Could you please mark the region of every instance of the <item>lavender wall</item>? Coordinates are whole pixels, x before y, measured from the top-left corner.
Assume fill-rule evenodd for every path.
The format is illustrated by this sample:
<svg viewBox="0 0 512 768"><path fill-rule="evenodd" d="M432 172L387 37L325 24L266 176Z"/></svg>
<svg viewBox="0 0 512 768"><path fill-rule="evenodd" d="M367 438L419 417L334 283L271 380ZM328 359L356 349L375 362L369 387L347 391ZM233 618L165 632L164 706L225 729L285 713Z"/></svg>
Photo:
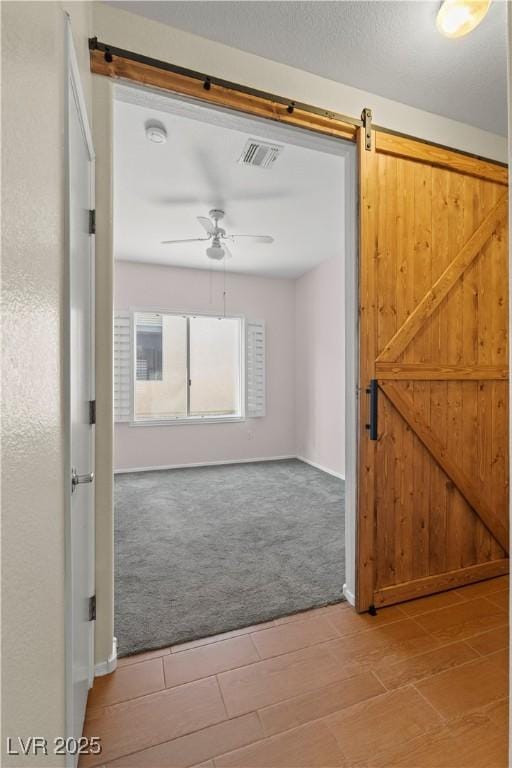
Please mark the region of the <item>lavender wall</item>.
<svg viewBox="0 0 512 768"><path fill-rule="evenodd" d="M248 318L265 320L267 352L267 411L265 417L234 423L131 427L123 423L115 425L115 470L297 455L327 470L345 476L344 440L345 427L344 410L344 272L342 258L332 258L295 280L265 278L228 273L226 279L228 312L244 314ZM175 311L218 312L222 310L223 277L221 271L213 274L211 286L209 273L205 271L117 261L115 276L115 306L117 310L139 308Z"/></svg>
<svg viewBox="0 0 512 768"><path fill-rule="evenodd" d="M344 362L345 358L344 283L344 270L342 258L333 258L322 263L315 269L308 272L296 281L296 433L297 455L330 471L345 476L345 420L344 415L345 379Z"/></svg>
<svg viewBox="0 0 512 768"><path fill-rule="evenodd" d="M127 469L295 455L295 280L272 279L227 273L227 313L240 313L251 319L262 319L266 321L267 408L265 417L234 423L131 427L123 423L115 425L115 469ZM220 312L222 308L223 277L221 272L214 273L210 300L210 279L208 271L117 261L115 273L115 309L120 310L138 308L198 312Z"/></svg>

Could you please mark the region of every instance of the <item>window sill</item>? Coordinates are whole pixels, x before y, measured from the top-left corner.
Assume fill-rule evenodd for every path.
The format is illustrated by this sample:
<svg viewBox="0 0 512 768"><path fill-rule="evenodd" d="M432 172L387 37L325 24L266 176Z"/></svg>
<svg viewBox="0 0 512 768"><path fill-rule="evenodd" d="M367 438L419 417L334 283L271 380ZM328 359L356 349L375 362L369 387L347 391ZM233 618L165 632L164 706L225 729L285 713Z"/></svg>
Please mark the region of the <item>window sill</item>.
<svg viewBox="0 0 512 768"><path fill-rule="evenodd" d="M154 419L138 420L129 422L129 427L142 427L165 426L179 426L205 424L236 423L240 423L247 419L243 416L226 416L224 417L186 418L164 419Z"/></svg>

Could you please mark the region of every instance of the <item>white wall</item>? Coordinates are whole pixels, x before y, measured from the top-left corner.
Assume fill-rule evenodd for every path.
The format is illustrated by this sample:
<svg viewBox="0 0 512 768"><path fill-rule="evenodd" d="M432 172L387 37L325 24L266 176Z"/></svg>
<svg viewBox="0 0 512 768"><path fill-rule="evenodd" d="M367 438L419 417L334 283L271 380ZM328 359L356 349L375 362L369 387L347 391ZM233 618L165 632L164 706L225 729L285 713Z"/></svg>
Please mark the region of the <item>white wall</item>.
<svg viewBox="0 0 512 768"><path fill-rule="evenodd" d="M215 461L243 460L297 455L326 469L344 476L344 431L345 352L344 335L344 287L343 260L341 256L326 261L296 280L275 279L227 273L227 296L228 312L243 314L250 319L263 319L266 324L266 416L237 423L154 426L131 426L125 422L115 424L114 467L118 471L191 464ZM215 313L222 310L223 277L220 271L213 275L211 304L208 271L117 261L115 268L115 310L148 309Z"/></svg>
<svg viewBox="0 0 512 768"><path fill-rule="evenodd" d="M333 257L297 279L296 286L296 448L298 456L339 474L345 476L345 360L344 260L340 257Z"/></svg>
<svg viewBox="0 0 512 768"><path fill-rule="evenodd" d="M65 9L69 10L86 97L90 105L87 38L90 34L90 6L86 3L3 2L1 6L2 24L2 218L3 383L2 392L2 613L2 765L26 765L33 760L5 756L5 736L39 735L49 739L65 734L64 522L66 494L69 490L69 477L64 477L65 413L63 359L63 332L66 314L64 299L66 254L65 223L66 198L65 185ZM53 766L61 764L62 758L41 757L37 762Z"/></svg>
<svg viewBox="0 0 512 768"><path fill-rule="evenodd" d="M233 423L132 427L125 423L115 424L115 469L122 469L167 466L215 461L278 457L295 455L295 281L226 273L227 313L243 314L249 319L266 320L266 361L267 371L266 416ZM221 271L213 273L211 304L209 271L117 261L115 272L115 307L119 310L138 308L196 312L222 312L223 275Z"/></svg>

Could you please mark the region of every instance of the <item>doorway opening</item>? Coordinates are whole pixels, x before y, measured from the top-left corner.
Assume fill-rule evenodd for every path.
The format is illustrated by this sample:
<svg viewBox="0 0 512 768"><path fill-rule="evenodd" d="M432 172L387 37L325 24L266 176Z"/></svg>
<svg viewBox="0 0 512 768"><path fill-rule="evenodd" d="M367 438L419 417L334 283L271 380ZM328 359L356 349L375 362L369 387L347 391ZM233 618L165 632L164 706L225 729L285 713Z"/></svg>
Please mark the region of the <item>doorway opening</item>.
<svg viewBox="0 0 512 768"><path fill-rule="evenodd" d="M353 601L355 548L357 297L355 230L355 147L347 142L142 88L116 85L114 107L114 240L115 274L114 357L115 465L115 630L120 655L185 643L343 600Z"/></svg>

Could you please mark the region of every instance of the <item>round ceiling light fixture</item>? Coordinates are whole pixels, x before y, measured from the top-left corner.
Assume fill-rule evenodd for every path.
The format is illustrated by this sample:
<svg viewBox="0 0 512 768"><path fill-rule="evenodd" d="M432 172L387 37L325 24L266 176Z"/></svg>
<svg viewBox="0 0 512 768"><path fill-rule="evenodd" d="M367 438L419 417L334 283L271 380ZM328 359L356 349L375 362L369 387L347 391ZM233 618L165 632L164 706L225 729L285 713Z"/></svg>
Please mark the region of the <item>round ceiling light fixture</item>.
<svg viewBox="0 0 512 768"><path fill-rule="evenodd" d="M444 0L438 12L436 22L437 28L440 33L446 37L451 38L457 38L466 35L472 31L478 26L485 16L490 6L491 0Z"/></svg>
<svg viewBox="0 0 512 768"><path fill-rule="evenodd" d="M145 127L145 131L147 139L153 143L158 144L164 144L167 140L167 132L165 126L161 122L152 120L146 122Z"/></svg>
<svg viewBox="0 0 512 768"><path fill-rule="evenodd" d="M225 255L225 251L220 242L217 238L214 238L211 246L206 249L206 253L208 257L213 260L221 260Z"/></svg>

